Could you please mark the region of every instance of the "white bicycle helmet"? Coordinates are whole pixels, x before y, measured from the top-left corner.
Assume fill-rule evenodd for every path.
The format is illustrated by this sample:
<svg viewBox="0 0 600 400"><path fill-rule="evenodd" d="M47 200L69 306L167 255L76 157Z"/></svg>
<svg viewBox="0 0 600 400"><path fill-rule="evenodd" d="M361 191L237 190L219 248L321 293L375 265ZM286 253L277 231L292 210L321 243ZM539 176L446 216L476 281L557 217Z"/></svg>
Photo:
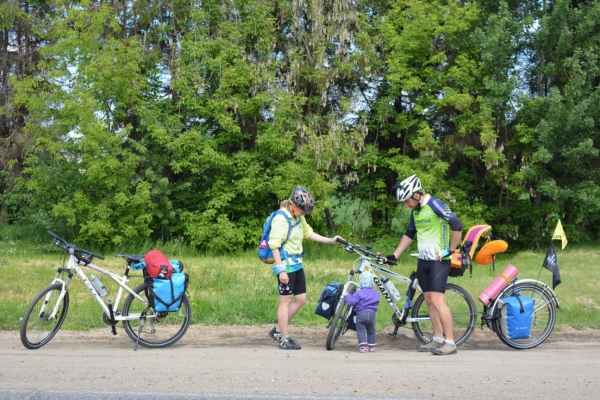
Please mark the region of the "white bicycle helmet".
<svg viewBox="0 0 600 400"><path fill-rule="evenodd" d="M396 195L398 202L403 202L410 198L415 192L424 192L420 181L415 173L401 182L397 183L394 188L396 189Z"/></svg>

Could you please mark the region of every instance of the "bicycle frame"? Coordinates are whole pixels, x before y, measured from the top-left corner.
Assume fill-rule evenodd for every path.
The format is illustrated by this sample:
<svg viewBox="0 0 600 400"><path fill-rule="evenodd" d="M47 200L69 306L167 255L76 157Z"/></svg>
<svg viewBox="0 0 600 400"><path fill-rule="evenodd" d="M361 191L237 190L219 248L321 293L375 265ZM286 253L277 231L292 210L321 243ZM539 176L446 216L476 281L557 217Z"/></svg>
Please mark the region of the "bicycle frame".
<svg viewBox="0 0 600 400"><path fill-rule="evenodd" d="M73 270L76 273L88 289L107 317L116 321L133 320L139 319L139 315L136 315L124 317L119 314L119 309L124 290L139 300L147 304L149 303L133 291L127 284L129 280L128 272L130 268L128 264L125 274L122 277L104 269L92 263L83 264L93 270L110 278L119 285L119 288L113 309L111 311L112 303L106 303L92 284L83 270L78 264L79 262L75 256L71 254L67 263L66 267L58 269L52 284L57 283L62 285L61 294L51 315L52 319L55 316L66 293L69 284L73 276ZM69 277L65 280L60 278L61 272L67 272ZM145 316L150 317L155 316L150 313ZM45 305L42 309L44 312Z"/></svg>
<svg viewBox="0 0 600 400"><path fill-rule="evenodd" d="M400 274L378 265L365 255L361 255L355 262L359 262L359 267L355 270L362 272L366 263L374 270L379 271L390 277L409 284L404 297L405 302L401 309L399 308L388 292L379 278L374 273L374 282L382 294L388 304L393 311L395 328L394 332L389 333L390 336L396 336L399 327L403 326L407 323L430 321L430 317L419 317L421 318L408 317L412 306L412 302L417 291L423 293L416 278L416 272L413 272L410 277L406 277ZM348 277L346 283L351 282L354 275L354 267Z"/></svg>

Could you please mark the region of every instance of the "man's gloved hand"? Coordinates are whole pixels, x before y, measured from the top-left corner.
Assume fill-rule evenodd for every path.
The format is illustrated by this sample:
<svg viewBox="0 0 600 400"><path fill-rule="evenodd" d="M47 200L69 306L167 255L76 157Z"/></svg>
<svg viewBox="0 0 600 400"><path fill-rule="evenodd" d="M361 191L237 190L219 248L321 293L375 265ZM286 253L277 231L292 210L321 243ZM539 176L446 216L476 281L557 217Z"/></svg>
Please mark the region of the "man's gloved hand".
<svg viewBox="0 0 600 400"><path fill-rule="evenodd" d="M388 255L385 257L386 261L385 263L388 264L388 260L390 262L389 265L393 265L397 264L397 259L395 255L393 254L389 255Z"/></svg>

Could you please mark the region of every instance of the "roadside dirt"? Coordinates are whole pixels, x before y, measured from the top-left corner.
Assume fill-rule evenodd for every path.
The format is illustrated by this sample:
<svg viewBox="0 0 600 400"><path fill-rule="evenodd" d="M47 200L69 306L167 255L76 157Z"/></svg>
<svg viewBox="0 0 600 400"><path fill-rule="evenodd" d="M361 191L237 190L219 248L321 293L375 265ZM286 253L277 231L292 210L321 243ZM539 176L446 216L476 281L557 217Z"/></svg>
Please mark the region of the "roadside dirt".
<svg viewBox="0 0 600 400"><path fill-rule="evenodd" d="M331 352L325 349L326 329L290 327L293 338L303 346L301 351L281 351L266 333L271 326L191 326L180 343L165 349L133 349L133 343L121 328L115 337L106 329L84 332L60 331L50 343L38 350L27 350L21 345L18 332L0 332L0 388L168 390L219 393L302 395L359 396L395 398L482 399L537 399L597 398L600 391L600 330L577 331L563 328L560 332L555 331L545 343L535 349L518 351L508 348L490 331L477 329L455 355L442 357L415 352L417 342L410 329L401 328L396 338L389 338L385 329L378 334L377 353L359 354L354 332L346 333Z"/></svg>

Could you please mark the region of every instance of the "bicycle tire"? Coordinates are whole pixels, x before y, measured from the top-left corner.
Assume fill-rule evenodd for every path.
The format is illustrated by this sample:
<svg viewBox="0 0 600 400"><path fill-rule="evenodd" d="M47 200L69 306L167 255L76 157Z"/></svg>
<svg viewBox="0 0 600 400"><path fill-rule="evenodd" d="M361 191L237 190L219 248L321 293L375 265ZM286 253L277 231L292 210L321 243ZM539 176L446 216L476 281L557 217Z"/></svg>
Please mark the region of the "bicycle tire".
<svg viewBox="0 0 600 400"><path fill-rule="evenodd" d="M68 291L63 298L56 316L52 319L48 319L48 312L54 310L56 305L55 301L59 299L62 288L62 284L57 283L48 286L43 289L36 295L27 309L22 320L20 330L20 338L23 345L29 349L39 349L50 341L57 334L65 319L69 305L69 295ZM46 296L50 294L44 312L41 312L41 308L46 302Z"/></svg>
<svg viewBox="0 0 600 400"><path fill-rule="evenodd" d="M179 311L175 312L165 312L157 313L156 317L146 318L144 327L138 341L138 335L140 320L136 319L123 321L124 328L129 337L140 345L149 348L163 348L172 345L182 338L190 325L192 314L189 298L184 294L182 299L182 303ZM154 312L147 303L141 301L130 294L125 301L122 310L122 315L125 317L132 315L139 315L145 310L150 314L154 314ZM147 300L146 292L147 284L145 283L135 288L134 292L143 298Z"/></svg>
<svg viewBox="0 0 600 400"><path fill-rule="evenodd" d="M444 299L448 307L452 313L454 340L457 346L465 342L471 335L475 327L477 315L477 311L476 306L470 294L463 288L454 284L447 284ZM417 322L412 322L412 328L419 341L426 344L433 338L433 327L430 321L419 321ZM429 317L428 308L422 293L416 300L412 308L411 317L416 318Z"/></svg>
<svg viewBox="0 0 600 400"><path fill-rule="evenodd" d="M554 327L556 318L556 306L554 300L544 288L531 283L522 282L511 286L501 297L513 296L518 291L520 295L531 297L535 300L532 322L532 326L530 338L526 339L512 339L505 333L500 325L500 310L497 310L495 317L492 321L493 328L500 340L511 348L518 349L531 349L543 343L550 335Z"/></svg>
<svg viewBox="0 0 600 400"><path fill-rule="evenodd" d="M336 307L336 311L332 319L329 329L328 335L326 341L326 350L332 350L340 336L342 334L347 330L348 319L352 311L352 307L347 304L344 297L341 297L338 302Z"/></svg>

